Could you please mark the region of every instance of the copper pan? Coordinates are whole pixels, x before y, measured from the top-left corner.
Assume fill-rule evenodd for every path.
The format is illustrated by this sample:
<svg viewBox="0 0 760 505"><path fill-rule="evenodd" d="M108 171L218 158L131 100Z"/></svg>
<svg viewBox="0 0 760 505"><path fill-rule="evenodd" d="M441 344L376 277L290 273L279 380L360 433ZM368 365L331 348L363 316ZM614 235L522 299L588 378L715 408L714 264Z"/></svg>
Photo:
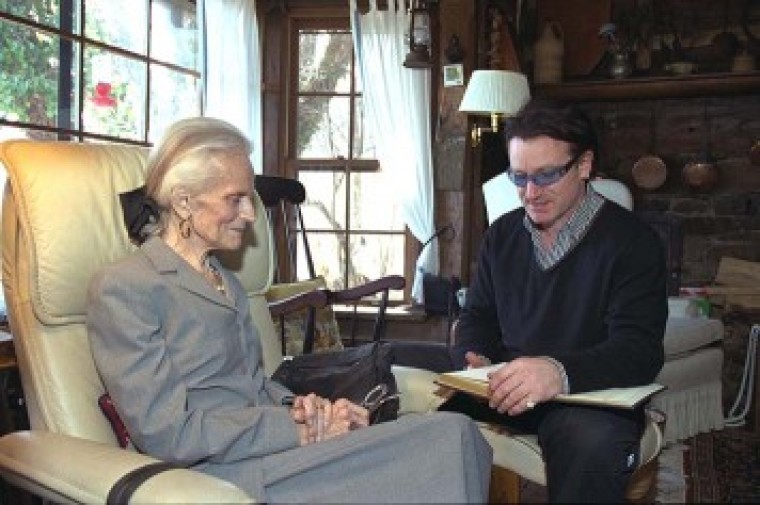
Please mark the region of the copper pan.
<svg viewBox="0 0 760 505"><path fill-rule="evenodd" d="M704 158L692 161L685 164L682 170L682 179L685 184L694 190L701 191L707 191L712 189L718 181L718 171L715 163L710 157L702 157Z"/></svg>
<svg viewBox="0 0 760 505"><path fill-rule="evenodd" d="M655 133L656 124L654 111L652 109L650 119L650 138L649 153L641 157L633 164L632 171L632 175L635 185L643 189L652 190L662 187L667 177L667 166L661 158L653 153L656 152L656 131Z"/></svg>
<svg viewBox="0 0 760 505"><path fill-rule="evenodd" d="M632 170L632 174L634 182L638 187L649 190L657 189L663 185L667 176L667 166L659 156L649 154L639 158L633 165Z"/></svg>

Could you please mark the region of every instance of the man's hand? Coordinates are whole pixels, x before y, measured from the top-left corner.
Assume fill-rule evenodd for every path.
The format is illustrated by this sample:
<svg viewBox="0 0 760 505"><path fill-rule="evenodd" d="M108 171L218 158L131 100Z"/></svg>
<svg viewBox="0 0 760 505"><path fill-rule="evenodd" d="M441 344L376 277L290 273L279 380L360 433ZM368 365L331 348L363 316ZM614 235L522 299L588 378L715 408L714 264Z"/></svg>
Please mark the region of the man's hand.
<svg viewBox="0 0 760 505"><path fill-rule="evenodd" d="M475 353L469 350L465 355L465 360L467 364L466 368L478 368L490 365L491 361L486 357L482 355Z"/></svg>
<svg viewBox="0 0 760 505"><path fill-rule="evenodd" d="M495 409L500 413L507 413L512 416L520 414L540 403L552 399L563 390L563 383L561 375L556 366L545 358L537 357L522 357L511 361L489 375L489 406Z"/></svg>

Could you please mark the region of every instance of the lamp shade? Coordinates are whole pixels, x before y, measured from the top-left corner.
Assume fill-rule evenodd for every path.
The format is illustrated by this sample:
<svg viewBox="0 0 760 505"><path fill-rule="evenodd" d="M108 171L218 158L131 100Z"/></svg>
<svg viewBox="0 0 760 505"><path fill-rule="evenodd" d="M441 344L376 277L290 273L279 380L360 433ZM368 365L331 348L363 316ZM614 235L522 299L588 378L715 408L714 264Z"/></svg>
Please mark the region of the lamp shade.
<svg viewBox="0 0 760 505"><path fill-rule="evenodd" d="M530 92L527 77L523 74L511 71L497 70L475 70L472 74L458 111L481 115L502 114L507 115L517 113L530 99Z"/></svg>

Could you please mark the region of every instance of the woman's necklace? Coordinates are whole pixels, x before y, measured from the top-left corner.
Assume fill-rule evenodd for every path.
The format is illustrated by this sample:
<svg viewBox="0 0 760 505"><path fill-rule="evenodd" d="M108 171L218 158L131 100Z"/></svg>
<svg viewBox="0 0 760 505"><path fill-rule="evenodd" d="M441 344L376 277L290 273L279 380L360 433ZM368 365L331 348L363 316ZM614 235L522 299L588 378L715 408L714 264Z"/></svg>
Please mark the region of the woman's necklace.
<svg viewBox="0 0 760 505"><path fill-rule="evenodd" d="M205 263L206 270L211 281L217 291L226 296L226 290L223 279L220 273L209 261Z"/></svg>

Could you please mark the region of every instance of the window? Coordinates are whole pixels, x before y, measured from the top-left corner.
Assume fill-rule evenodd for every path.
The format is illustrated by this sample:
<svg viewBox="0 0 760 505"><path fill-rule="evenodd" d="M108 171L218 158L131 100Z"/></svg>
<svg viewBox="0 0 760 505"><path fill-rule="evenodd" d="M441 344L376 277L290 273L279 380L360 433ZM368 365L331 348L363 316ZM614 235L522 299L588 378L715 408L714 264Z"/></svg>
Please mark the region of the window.
<svg viewBox="0 0 760 505"><path fill-rule="evenodd" d="M317 274L324 276L329 287L336 289L352 287L389 274L403 275L407 269L405 228L398 211L391 202L393 183L385 174L375 158L374 146L371 133L363 130L363 107L359 71L355 64L348 18L311 18L295 18L291 26L288 135L289 141L289 172L306 186L307 199L303 207L304 227L307 231ZM308 277L305 254L299 249L297 271L298 278ZM397 300L403 299L403 294L397 292L390 295Z"/></svg>
<svg viewBox="0 0 760 505"><path fill-rule="evenodd" d="M179 118L200 114L199 75L197 68L197 34L195 5L187 0L0 0L0 61L3 70L0 82L0 139L13 137L52 138L71 140L99 140L148 145L157 139L165 127Z"/></svg>

